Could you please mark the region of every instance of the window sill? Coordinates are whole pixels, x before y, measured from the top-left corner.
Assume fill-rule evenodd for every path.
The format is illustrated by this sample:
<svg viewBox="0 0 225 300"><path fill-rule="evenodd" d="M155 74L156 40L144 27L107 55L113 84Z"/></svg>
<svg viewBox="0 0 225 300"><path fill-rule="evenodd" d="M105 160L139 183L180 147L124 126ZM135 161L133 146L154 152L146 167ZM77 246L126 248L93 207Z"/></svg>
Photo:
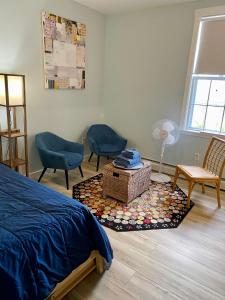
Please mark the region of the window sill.
<svg viewBox="0 0 225 300"><path fill-rule="evenodd" d="M181 134L186 135L195 136L197 137L210 139L211 137L215 136L219 138L225 139L225 134L214 133L206 132L201 132L190 130L184 129L186 130L181 130Z"/></svg>

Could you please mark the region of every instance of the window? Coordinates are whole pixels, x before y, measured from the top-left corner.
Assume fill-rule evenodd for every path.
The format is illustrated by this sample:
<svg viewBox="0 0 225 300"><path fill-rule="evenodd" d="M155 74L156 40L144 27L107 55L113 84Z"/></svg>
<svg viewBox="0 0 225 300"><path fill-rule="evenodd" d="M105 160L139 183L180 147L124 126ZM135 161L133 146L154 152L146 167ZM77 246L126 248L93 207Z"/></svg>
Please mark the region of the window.
<svg viewBox="0 0 225 300"><path fill-rule="evenodd" d="M197 76L193 75L192 82L192 89L191 100L189 110L189 117L187 125L187 129L191 130L225 134L225 77L221 77Z"/></svg>
<svg viewBox="0 0 225 300"><path fill-rule="evenodd" d="M225 6L219 7L200 10L196 13L196 20L189 64L188 79L185 90L185 116L184 129L189 131L204 132L215 134L225 134Z"/></svg>

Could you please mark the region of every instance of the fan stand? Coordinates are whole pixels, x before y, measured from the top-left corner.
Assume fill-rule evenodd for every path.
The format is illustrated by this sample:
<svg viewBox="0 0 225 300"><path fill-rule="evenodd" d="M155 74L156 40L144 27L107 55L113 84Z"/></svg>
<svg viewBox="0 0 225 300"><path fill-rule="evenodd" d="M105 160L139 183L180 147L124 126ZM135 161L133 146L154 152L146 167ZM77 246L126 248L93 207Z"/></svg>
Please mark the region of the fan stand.
<svg viewBox="0 0 225 300"><path fill-rule="evenodd" d="M171 177L167 175L162 173L162 163L164 155L165 147L165 143L163 140L162 145L160 159L160 161L158 173L153 173L150 178L151 180L156 182L163 183L169 182L171 181Z"/></svg>
<svg viewBox="0 0 225 300"><path fill-rule="evenodd" d="M168 175L161 173L157 172L159 173L153 173L150 178L151 180L157 182L162 183L166 183L171 181L171 179Z"/></svg>

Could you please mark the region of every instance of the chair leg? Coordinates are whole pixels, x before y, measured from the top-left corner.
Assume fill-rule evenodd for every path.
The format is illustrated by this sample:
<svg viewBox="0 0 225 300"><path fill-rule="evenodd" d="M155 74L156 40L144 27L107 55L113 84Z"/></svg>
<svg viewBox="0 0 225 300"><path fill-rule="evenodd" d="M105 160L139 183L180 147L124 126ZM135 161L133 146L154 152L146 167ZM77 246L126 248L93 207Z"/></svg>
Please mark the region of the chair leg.
<svg viewBox="0 0 225 300"><path fill-rule="evenodd" d="M69 190L69 183L68 170L65 170L65 172L66 184L67 190Z"/></svg>
<svg viewBox="0 0 225 300"><path fill-rule="evenodd" d="M205 194L205 186L203 182L202 185L202 193Z"/></svg>
<svg viewBox="0 0 225 300"><path fill-rule="evenodd" d="M84 178L83 173L81 166L79 166L79 170L82 178L83 176Z"/></svg>
<svg viewBox="0 0 225 300"><path fill-rule="evenodd" d="M100 156L98 154L97 159L97 164L96 171L100 170L99 169Z"/></svg>
<svg viewBox="0 0 225 300"><path fill-rule="evenodd" d="M109 156L107 156L107 160L109 160Z"/></svg>
<svg viewBox="0 0 225 300"><path fill-rule="evenodd" d="M188 195L187 200L187 208L190 208L190 200L192 191L195 183L193 181L189 181Z"/></svg>
<svg viewBox="0 0 225 300"><path fill-rule="evenodd" d="M175 191L176 187L177 180L179 176L179 170L177 166L176 169L173 185L173 193Z"/></svg>
<svg viewBox="0 0 225 300"><path fill-rule="evenodd" d="M54 173L56 173L56 169L54 169Z"/></svg>
<svg viewBox="0 0 225 300"><path fill-rule="evenodd" d="M44 168L38 180L38 182L40 182L47 169L48 168Z"/></svg>
<svg viewBox="0 0 225 300"><path fill-rule="evenodd" d="M90 162L93 155L93 151L90 155L89 160L88 158L88 162Z"/></svg>
<svg viewBox="0 0 225 300"><path fill-rule="evenodd" d="M218 204L218 208L221 208L220 191L220 184L218 181L216 184L217 199Z"/></svg>

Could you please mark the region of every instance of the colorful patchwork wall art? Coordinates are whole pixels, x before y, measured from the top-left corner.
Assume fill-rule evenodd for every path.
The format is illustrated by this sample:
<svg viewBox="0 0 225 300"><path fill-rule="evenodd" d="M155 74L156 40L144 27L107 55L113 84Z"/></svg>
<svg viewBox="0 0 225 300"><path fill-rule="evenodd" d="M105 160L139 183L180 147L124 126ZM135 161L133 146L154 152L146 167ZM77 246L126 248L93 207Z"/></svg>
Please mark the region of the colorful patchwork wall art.
<svg viewBox="0 0 225 300"><path fill-rule="evenodd" d="M86 27L84 24L66 19L47 12L43 12L42 15L43 35L44 57L45 87L49 89L81 89L85 88L85 47Z"/></svg>

